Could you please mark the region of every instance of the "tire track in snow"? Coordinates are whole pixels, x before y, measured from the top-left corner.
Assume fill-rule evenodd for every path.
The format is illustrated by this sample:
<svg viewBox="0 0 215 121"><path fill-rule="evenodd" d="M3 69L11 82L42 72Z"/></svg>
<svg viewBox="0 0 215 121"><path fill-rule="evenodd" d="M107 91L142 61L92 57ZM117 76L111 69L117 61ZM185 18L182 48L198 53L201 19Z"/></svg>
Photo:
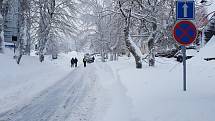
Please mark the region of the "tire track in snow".
<svg viewBox="0 0 215 121"><path fill-rule="evenodd" d="M40 94L40 96L34 98L31 103L20 108L14 109L3 114L0 114L0 121L65 121L71 114L73 110L73 109L77 108L80 102L86 97L88 92L90 92L91 88L93 88L92 78L88 79L87 80L90 70L81 68L77 68L77 69L69 74L66 78L61 80L57 84L50 88ZM81 120L82 120L83 117L85 121L90 120L85 118L88 116L82 116L80 114L80 117L75 116ZM92 107L85 107L89 109L89 110L85 110L89 111ZM87 112L85 114L87 115Z"/></svg>

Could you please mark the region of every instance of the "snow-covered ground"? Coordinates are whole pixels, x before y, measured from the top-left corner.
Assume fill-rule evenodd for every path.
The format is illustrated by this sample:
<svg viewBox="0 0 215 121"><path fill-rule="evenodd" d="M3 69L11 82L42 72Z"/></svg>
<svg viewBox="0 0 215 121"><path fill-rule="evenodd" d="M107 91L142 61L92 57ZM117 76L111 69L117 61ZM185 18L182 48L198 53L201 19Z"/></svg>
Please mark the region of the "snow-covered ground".
<svg viewBox="0 0 215 121"><path fill-rule="evenodd" d="M25 56L23 57L20 65L17 65L14 59L13 58L13 54L10 50L6 50L5 54L0 54L0 112L6 111L7 110L22 103L26 103L43 90L53 85L62 78L66 76L69 72L70 71L69 69L65 69L58 65L52 64L53 63L47 61L43 63L40 63L36 57L31 57Z"/></svg>
<svg viewBox="0 0 215 121"><path fill-rule="evenodd" d="M199 52L196 57L188 61L187 66L187 91L183 92L182 64L178 64L172 60L161 58L157 58L157 64L155 68L149 68L146 63L142 70L134 69L134 62L131 62L131 60L123 60L119 62L112 62L107 65L111 66L118 78L119 82L123 86L126 93L127 99L130 100L130 108L126 111L133 112L128 115L124 115L124 117L132 117L133 121L214 121L215 119L214 112L215 114L215 92L214 88L215 82L215 61L205 61L204 58L211 57L215 57L214 50L215 52L215 37ZM121 104L126 102L126 100L122 100Z"/></svg>
<svg viewBox="0 0 215 121"><path fill-rule="evenodd" d="M82 62L83 54L73 52L68 54L61 54L58 60L53 60L47 59L45 63L40 63L36 57L24 57L21 64L17 65L12 58L12 54L0 54L0 121L89 121L215 121L215 92L214 88L215 82L215 61L205 61L204 58L215 57L215 38L213 38L195 57L187 61L187 91L183 92L182 64L177 62L173 59L157 58L156 67L148 67L147 63L143 63L143 69L136 69L133 58L122 57L116 62L97 62L92 64L88 64L86 68L83 67ZM78 68L70 69L70 59L75 56L79 58L79 64Z"/></svg>

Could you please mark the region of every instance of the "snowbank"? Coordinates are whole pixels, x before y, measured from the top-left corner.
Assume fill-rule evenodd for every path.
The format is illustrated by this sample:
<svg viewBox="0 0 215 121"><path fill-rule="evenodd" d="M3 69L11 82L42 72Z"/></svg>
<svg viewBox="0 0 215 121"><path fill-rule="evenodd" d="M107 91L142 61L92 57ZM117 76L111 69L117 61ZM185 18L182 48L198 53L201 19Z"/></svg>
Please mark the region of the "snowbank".
<svg viewBox="0 0 215 121"><path fill-rule="evenodd" d="M206 62L201 60L204 60L204 58L215 58L215 52L214 54L215 50L215 36L213 36L210 40L205 46L203 49L202 47L200 51L192 60L192 62L197 62L201 61L202 62Z"/></svg>

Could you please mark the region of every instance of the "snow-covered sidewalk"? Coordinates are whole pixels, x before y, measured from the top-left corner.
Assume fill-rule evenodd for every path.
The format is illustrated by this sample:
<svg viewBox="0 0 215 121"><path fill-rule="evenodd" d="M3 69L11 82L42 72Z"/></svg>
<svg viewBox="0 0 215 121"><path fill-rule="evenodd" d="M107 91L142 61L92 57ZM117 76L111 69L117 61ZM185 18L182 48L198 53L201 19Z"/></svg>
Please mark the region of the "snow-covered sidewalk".
<svg viewBox="0 0 215 121"><path fill-rule="evenodd" d="M188 69L187 76L187 86L188 90L184 93L183 89L182 64L178 64L174 69L174 66L178 63L172 60L160 59L158 57L157 61L162 63L157 63L156 67L152 68L148 67L146 63L143 68L139 70L134 68L134 62L132 63L133 59L129 60L122 60L119 62L110 62L109 64L114 72L119 78L119 82L124 88L127 98L130 98L130 102L131 107L129 111L131 112L132 121L214 121L215 117L214 115L215 111L215 92L214 88L215 82L215 61L207 62L202 59L195 59L189 60L187 65ZM121 110L124 111L124 109Z"/></svg>

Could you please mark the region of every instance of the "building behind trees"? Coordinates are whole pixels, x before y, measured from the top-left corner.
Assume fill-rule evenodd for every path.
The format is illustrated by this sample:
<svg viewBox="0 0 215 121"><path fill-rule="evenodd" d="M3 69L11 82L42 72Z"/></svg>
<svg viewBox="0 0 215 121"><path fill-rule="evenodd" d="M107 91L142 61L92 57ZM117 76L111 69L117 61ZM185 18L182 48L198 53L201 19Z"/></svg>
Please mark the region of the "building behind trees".
<svg viewBox="0 0 215 121"><path fill-rule="evenodd" d="M7 42L12 43L12 36L13 36L17 37L18 31L18 8L19 4L18 0L10 0L12 1L7 1L9 2L7 8L8 6L8 10L6 14L4 22L5 22L4 29L4 41Z"/></svg>

